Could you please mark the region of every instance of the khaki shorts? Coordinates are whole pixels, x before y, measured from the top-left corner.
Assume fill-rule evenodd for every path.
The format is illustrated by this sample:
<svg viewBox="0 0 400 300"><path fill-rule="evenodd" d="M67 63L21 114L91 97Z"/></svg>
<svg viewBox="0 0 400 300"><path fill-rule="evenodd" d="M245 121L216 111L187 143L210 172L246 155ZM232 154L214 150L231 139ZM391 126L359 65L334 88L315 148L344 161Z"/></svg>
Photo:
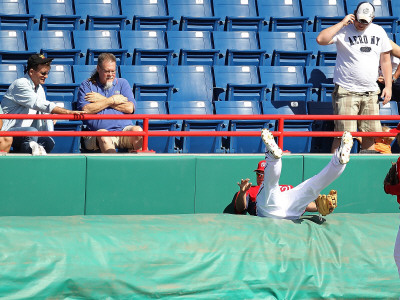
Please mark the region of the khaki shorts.
<svg viewBox="0 0 400 300"><path fill-rule="evenodd" d="M122 149L132 149L132 144L130 141L131 136L113 136L109 138L111 138L114 146L117 148ZM85 148L88 150L99 150L98 144L97 141L97 137L93 136L85 136L84 139ZM130 131L134 126L132 125L131 126L127 126L121 131Z"/></svg>
<svg viewBox="0 0 400 300"><path fill-rule="evenodd" d="M332 101L334 114L339 115L379 115L379 98L378 100L379 91L373 92L351 92L337 85L336 84L332 96ZM382 131L380 120L335 120L335 131L347 131L356 132L357 130L363 132L378 132Z"/></svg>

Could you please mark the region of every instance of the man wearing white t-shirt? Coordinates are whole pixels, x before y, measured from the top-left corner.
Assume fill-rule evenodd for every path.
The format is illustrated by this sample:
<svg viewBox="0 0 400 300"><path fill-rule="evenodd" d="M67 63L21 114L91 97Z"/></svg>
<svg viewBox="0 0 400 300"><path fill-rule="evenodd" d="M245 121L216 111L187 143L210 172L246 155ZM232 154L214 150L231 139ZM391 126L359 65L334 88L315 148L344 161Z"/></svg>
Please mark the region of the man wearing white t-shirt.
<svg viewBox="0 0 400 300"><path fill-rule="evenodd" d="M370 2L360 2L354 13L348 15L340 22L320 32L317 38L318 44L325 45L335 43L337 48L337 55L334 76L335 89L332 94L332 98L334 113L340 115L379 115L379 98L380 90L377 83L379 64L381 68L385 84L381 95L384 105L391 100L392 92L392 69L390 55L392 48L390 41L384 29L380 25L372 24L375 8ZM335 131L347 131L354 132L358 130L364 132L382 132L380 120L335 120ZM362 143L362 150L374 150L374 137L364 137ZM332 147L332 153L339 145L341 140L335 137Z"/></svg>

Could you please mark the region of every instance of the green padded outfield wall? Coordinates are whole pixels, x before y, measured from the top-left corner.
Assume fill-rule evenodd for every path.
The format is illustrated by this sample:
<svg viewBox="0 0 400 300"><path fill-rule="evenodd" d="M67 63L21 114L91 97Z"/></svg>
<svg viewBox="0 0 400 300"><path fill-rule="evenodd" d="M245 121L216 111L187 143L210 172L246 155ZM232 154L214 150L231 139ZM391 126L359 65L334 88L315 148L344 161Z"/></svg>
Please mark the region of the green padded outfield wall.
<svg viewBox="0 0 400 300"><path fill-rule="evenodd" d="M45 157L18 155L0 156L0 188L1 192L0 203L0 215L39 216L53 215L54 216L77 215L84 214L85 200L86 172L86 158L83 156L49 156Z"/></svg>

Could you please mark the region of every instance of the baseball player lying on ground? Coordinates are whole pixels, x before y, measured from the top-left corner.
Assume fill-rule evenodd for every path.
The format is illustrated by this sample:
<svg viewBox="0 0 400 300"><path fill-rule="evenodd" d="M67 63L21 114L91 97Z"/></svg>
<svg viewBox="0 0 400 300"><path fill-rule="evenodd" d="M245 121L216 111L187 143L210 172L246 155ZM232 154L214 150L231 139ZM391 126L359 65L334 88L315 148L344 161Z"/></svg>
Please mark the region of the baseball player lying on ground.
<svg viewBox="0 0 400 300"><path fill-rule="evenodd" d="M332 190L329 195L320 195L320 192L340 176L349 160L350 156L350 152L353 144L353 138L349 132L344 132L342 136L340 146L335 152L331 160L321 172L293 188L290 186L282 190L279 184L282 164L281 159L282 151L277 145L271 132L267 129L263 129L261 135L262 140L266 146L265 159L264 179L259 189L256 199L256 208L255 215L262 217L266 217L284 219L298 219L306 210L308 206L310 211L310 203L315 200L318 211L323 215L327 215L333 211L337 204L337 195L336 191ZM247 191L251 188L251 184L247 178L240 183L241 192L239 192L235 202L235 209L237 213L241 213L249 207L249 197Z"/></svg>

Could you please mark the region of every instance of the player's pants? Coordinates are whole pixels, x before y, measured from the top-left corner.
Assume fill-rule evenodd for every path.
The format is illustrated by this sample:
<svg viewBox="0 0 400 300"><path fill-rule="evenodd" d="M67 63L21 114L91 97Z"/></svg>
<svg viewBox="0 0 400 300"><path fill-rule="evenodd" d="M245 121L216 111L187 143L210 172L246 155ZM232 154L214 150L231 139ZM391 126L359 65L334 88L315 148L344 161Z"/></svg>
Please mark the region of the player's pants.
<svg viewBox="0 0 400 300"><path fill-rule="evenodd" d="M399 275L400 278L400 226L399 229L395 245L394 252L394 258L398 269Z"/></svg>
<svg viewBox="0 0 400 300"><path fill-rule="evenodd" d="M336 154L336 152L326 167L319 173L290 190L281 192L279 185L279 180L281 173L282 162L281 159L275 159L266 155L266 164L264 174L264 181L260 188L257 198L257 215L263 217L293 219L297 219L304 213L307 206L318 197L321 191L333 182L344 171L346 164L340 164Z"/></svg>

